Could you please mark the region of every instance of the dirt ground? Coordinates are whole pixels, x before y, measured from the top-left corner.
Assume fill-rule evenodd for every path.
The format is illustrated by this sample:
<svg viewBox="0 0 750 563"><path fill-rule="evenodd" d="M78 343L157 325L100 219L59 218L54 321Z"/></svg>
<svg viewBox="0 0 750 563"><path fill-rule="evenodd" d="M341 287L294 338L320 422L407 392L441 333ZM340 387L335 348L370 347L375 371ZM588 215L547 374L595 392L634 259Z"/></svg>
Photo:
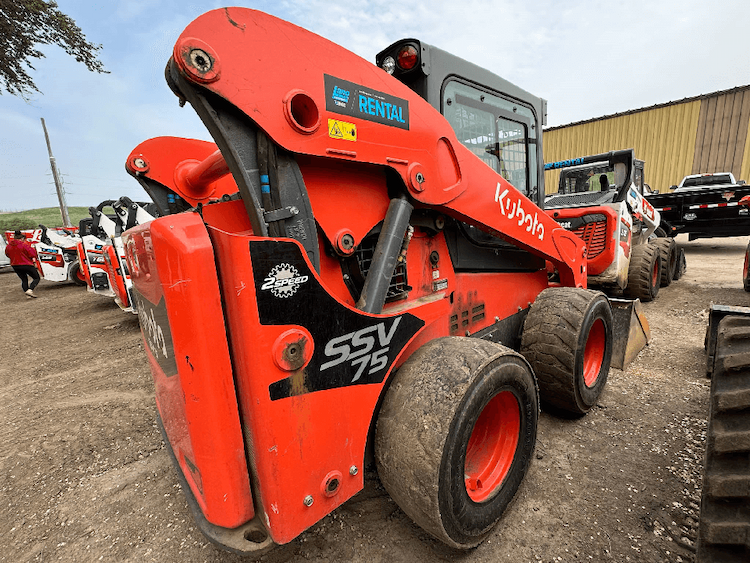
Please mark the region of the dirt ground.
<svg viewBox="0 0 750 563"><path fill-rule="evenodd" d="M601 561L666 562L692 561L697 529L709 383L705 376L703 344L709 304L748 305L750 298L742 289L741 273L746 238L689 241L679 238L687 254L688 273L644 306L652 331L652 343L626 371L613 370L601 401L584 419L564 420L542 413L535 458L515 501L487 542L466 553L451 551L417 528L389 498L371 470L364 491L291 543L263 557L264 561L279 562L288 560L377 562L450 561L475 562L534 562ZM41 282L36 300L27 300L15 275L6 267L0 271L0 431L2 438L0 463L0 561L145 561L228 562L246 560L212 546L197 530L155 423L153 387L135 315L121 312L113 301L89 294L79 286Z"/></svg>

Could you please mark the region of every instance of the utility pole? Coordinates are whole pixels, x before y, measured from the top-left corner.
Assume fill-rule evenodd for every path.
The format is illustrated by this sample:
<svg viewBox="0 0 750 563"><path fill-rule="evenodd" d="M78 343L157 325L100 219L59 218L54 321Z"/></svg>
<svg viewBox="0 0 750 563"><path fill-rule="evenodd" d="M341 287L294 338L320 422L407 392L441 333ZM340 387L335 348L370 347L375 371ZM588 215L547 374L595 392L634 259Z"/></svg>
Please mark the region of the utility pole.
<svg viewBox="0 0 750 563"><path fill-rule="evenodd" d="M71 227L72 225L69 216L64 192L57 168L55 159L53 155L49 138L44 118L41 118L41 121L48 150L52 172L58 198L60 210L64 227Z"/></svg>

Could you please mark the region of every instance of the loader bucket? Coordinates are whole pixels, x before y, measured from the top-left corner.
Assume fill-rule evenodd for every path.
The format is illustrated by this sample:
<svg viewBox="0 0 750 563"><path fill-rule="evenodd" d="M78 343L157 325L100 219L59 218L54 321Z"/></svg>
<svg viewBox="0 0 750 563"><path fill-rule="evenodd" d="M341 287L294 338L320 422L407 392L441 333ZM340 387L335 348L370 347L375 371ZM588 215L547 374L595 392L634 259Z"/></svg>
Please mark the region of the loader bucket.
<svg viewBox="0 0 750 563"><path fill-rule="evenodd" d="M623 370L637 357L638 353L650 342L650 329L639 299L631 300L610 298L613 314L613 332L614 342L611 366Z"/></svg>

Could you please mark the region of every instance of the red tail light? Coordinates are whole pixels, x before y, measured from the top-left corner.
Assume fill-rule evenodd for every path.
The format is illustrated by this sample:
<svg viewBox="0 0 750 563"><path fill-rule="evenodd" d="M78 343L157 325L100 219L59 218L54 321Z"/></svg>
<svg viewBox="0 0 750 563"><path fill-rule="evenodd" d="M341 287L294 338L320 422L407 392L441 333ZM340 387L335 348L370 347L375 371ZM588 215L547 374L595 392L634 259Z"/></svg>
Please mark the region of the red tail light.
<svg viewBox="0 0 750 563"><path fill-rule="evenodd" d="M415 46L411 45L406 45L400 49L397 56L397 62L399 67L404 70L410 70L414 68L418 61L418 52Z"/></svg>

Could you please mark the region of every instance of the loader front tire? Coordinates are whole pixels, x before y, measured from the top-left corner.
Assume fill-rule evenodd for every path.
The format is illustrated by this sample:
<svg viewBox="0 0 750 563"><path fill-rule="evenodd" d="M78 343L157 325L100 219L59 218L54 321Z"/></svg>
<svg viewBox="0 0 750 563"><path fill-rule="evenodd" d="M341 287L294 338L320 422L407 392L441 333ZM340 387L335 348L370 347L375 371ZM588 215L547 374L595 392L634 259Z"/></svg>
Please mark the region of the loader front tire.
<svg viewBox="0 0 750 563"><path fill-rule="evenodd" d="M661 264L660 265L661 272L660 283L660 287L666 287L670 285L673 279L677 258L676 245L674 239L667 237L661 237L656 239L653 243L659 251Z"/></svg>
<svg viewBox="0 0 750 563"><path fill-rule="evenodd" d="M473 338L447 337L431 341L420 348L400 367L385 395L378 418L375 437L375 457L380 480L393 499L413 521L436 538L453 548L466 549L474 547L485 539L512 500L529 467L535 444L539 411L538 392L531 368L523 357L509 348L487 341Z"/></svg>
<svg viewBox="0 0 750 563"><path fill-rule="evenodd" d="M613 315L607 298L600 292L576 288L547 288L538 295L525 320L520 351L532 366L539 385L541 402L544 407L562 414L578 416L585 414L596 404L606 384L611 360L613 345Z"/></svg>
<svg viewBox="0 0 750 563"><path fill-rule="evenodd" d="M661 278L661 262L658 248L650 243L634 245L631 250L631 254L626 291L629 297L639 299L643 302L652 301L658 295Z"/></svg>

